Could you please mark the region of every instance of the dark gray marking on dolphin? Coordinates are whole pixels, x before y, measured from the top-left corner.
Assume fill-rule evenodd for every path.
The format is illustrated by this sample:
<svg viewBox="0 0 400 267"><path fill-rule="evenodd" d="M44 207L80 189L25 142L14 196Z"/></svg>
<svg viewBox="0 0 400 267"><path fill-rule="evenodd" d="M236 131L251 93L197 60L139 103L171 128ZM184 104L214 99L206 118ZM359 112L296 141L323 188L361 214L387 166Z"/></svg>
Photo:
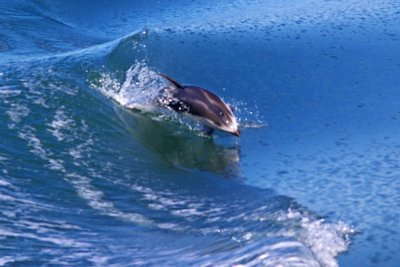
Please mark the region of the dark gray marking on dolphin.
<svg viewBox="0 0 400 267"><path fill-rule="evenodd" d="M192 116L203 123L208 127L221 130L232 134L236 136L240 135L237 122L231 108L212 92L200 87L188 85L182 85L166 75L158 73L159 75L169 81L171 85L160 90L157 100L157 104L179 113L184 113ZM209 129L209 133L213 132Z"/></svg>

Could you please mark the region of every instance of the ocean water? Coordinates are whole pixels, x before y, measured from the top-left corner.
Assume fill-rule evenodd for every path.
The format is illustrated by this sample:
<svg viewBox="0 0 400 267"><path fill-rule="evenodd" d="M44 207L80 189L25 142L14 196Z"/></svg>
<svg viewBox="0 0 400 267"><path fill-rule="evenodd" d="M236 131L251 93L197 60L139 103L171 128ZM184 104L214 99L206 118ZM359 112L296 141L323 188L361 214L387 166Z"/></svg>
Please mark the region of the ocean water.
<svg viewBox="0 0 400 267"><path fill-rule="evenodd" d="M345 1L260 1L254 0L178 1L94 1L2 0L0 8L0 266L365 266L400 266L400 3L396 1L351 0ZM156 72L165 73L185 84L200 85L213 91L234 107L242 134L240 139L217 131L213 138L203 136L200 125L169 112L147 110L150 100L165 83ZM125 107L140 105L144 112L133 112Z"/></svg>

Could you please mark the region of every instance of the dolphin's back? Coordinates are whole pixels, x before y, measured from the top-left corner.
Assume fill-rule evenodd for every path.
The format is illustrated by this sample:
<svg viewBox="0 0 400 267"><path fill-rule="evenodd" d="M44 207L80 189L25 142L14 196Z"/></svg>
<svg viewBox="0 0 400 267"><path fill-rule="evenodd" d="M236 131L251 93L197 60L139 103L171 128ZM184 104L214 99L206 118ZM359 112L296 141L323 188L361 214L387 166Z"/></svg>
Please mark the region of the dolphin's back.
<svg viewBox="0 0 400 267"><path fill-rule="evenodd" d="M211 92L202 88L194 86L184 86L184 88L178 90L174 93L174 97L180 100L181 104L186 107L183 110L194 116L209 118L214 118L214 121L218 121L219 114L223 113L227 114L230 112L225 104L221 99Z"/></svg>

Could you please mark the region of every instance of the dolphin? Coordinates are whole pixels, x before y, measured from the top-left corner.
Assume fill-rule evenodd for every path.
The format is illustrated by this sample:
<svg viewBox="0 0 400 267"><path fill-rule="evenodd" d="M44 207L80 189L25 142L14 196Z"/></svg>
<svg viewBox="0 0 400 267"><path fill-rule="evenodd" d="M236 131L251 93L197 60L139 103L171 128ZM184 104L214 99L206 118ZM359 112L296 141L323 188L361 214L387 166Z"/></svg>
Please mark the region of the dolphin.
<svg viewBox="0 0 400 267"><path fill-rule="evenodd" d="M159 75L169 81L170 85L160 90L156 103L158 105L169 109L179 113L183 113L204 124L208 134L212 133L215 128L232 134L236 136L240 136L240 133L236 119L231 108L212 92L200 87L189 85L182 85L166 75L159 73Z"/></svg>

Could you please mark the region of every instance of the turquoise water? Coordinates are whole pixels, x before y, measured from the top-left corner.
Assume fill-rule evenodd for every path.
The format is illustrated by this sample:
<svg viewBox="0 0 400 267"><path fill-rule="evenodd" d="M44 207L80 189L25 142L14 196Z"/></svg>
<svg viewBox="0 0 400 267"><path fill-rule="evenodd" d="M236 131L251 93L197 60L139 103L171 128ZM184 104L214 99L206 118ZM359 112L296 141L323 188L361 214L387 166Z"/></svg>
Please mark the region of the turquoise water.
<svg viewBox="0 0 400 267"><path fill-rule="evenodd" d="M26 1L1 1L0 8L0 214L0 266L255 266L398 266L400 246L399 222L400 210L400 134L400 51L399 40L400 4L395 1L164 1ZM131 102L146 107L159 88L165 84L155 72L163 72L185 84L194 84L210 89L234 107L243 134L238 138L219 132L211 139L202 135L201 126L173 113L132 112L123 107Z"/></svg>

